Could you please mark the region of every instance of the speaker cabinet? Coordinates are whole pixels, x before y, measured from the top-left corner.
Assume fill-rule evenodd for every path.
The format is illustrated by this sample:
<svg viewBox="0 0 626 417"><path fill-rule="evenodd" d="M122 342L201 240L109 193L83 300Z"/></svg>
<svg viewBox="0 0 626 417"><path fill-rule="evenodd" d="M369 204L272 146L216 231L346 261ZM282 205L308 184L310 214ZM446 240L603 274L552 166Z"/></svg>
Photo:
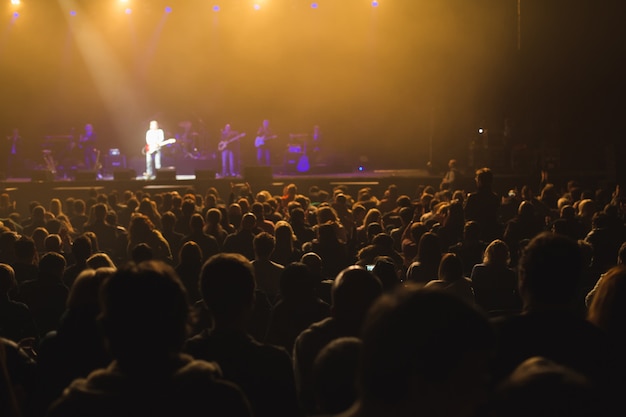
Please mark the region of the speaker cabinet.
<svg viewBox="0 0 626 417"><path fill-rule="evenodd" d="M248 182L253 182L259 184L265 184L269 185L273 181L273 177L272 168L268 166L250 166L244 167L243 174L244 180Z"/></svg>
<svg viewBox="0 0 626 417"><path fill-rule="evenodd" d="M126 156L119 154L112 155L107 155L104 159L104 166L107 170L112 171L118 169L123 169L127 168L126 163Z"/></svg>
<svg viewBox="0 0 626 417"><path fill-rule="evenodd" d="M156 175L156 180L176 180L176 169L173 167L166 167L168 168L164 168L157 170Z"/></svg>
<svg viewBox="0 0 626 417"><path fill-rule="evenodd" d="M53 181L54 179L54 174L49 170L34 170L30 172L31 181Z"/></svg>
<svg viewBox="0 0 626 417"><path fill-rule="evenodd" d="M131 180L136 178L136 171L132 169L115 169L113 172L113 176L114 180Z"/></svg>
<svg viewBox="0 0 626 417"><path fill-rule="evenodd" d="M215 179L216 177L216 172L213 170L196 170L195 172L195 176L196 180L208 180Z"/></svg>
<svg viewBox="0 0 626 417"><path fill-rule="evenodd" d="M74 175L75 180L78 181L95 181L96 179L96 171L92 170L77 170Z"/></svg>

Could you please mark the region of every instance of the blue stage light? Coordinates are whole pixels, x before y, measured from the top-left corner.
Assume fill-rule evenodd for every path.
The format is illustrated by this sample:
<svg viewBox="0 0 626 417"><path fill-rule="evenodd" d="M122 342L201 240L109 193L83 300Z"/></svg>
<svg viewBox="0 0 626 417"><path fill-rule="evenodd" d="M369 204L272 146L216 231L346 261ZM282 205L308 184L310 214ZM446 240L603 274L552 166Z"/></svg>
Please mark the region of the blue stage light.
<svg viewBox="0 0 626 417"><path fill-rule="evenodd" d="M213 11L217 12L220 11L220 7L219 5L215 5L213 8Z"/></svg>
<svg viewBox="0 0 626 417"><path fill-rule="evenodd" d="M172 8L168 6L165 8L165 12L167 13L171 13L172 9Z"/></svg>

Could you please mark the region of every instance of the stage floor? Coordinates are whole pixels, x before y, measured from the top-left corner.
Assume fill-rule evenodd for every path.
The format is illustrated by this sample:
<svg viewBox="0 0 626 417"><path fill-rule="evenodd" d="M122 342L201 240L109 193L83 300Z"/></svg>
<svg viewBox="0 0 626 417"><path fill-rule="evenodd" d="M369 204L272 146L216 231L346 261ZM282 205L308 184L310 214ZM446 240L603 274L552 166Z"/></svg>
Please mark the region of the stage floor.
<svg viewBox="0 0 626 417"><path fill-rule="evenodd" d="M314 172L300 173L271 170L271 177L276 180L285 180L292 179L297 180L318 179L353 179L357 180L387 177L410 178L432 178L441 176L431 174L425 169L388 169L384 170L357 170L350 172ZM112 173L105 173L99 176L94 172L83 171L72 175L53 174L46 171L40 171L28 177L18 177L8 178L0 182L4 184L12 184L38 182L56 183L94 181L98 183L116 181L121 179ZM198 175L177 174L175 170L162 170L160 178L148 179L142 175L130 175L126 179L149 182L157 182L165 180L188 181L195 181L199 179L206 179L206 177L198 178ZM213 173L214 177L209 179L237 181L255 180L243 174L232 177L223 177L218 173ZM251 175L270 175L266 172L252 171ZM126 171L130 174L132 170L120 170L120 172Z"/></svg>
<svg viewBox="0 0 626 417"><path fill-rule="evenodd" d="M361 188L369 187L375 196L381 197L389 185L394 184L398 187L400 193L416 199L418 190L428 185L438 188L444 173L432 173L425 169L390 169L354 171L348 172L342 170L319 172L295 173L261 167L250 167L242 176L221 178L212 171L196 171L196 175L181 175L172 170L160 170L158 178L148 180L131 170L125 170L98 178L95 172L81 172L72 177L57 176L47 171L39 171L29 177L9 178L0 182L0 191L9 194L10 198L17 202L18 212L23 216L27 216L28 203L36 201L47 207L51 198L59 198L63 200L69 197L88 199L94 192L101 193L121 192L127 190L153 194L171 191L204 195L211 186L217 189L223 200L227 200L233 185L237 186L247 182L251 186L253 193L263 190L267 190L274 195L282 195L285 186L292 183L297 185L300 193L307 195L310 188L315 186L332 194L333 188L340 185L345 186L350 194L355 196ZM500 174L496 172L494 182L497 191L504 194L507 190L528 185L539 188L540 176L532 174ZM553 175L554 183L560 185L573 178L594 184L607 180L607 172L586 172L568 173L564 172ZM466 187L467 193L475 190L471 176Z"/></svg>

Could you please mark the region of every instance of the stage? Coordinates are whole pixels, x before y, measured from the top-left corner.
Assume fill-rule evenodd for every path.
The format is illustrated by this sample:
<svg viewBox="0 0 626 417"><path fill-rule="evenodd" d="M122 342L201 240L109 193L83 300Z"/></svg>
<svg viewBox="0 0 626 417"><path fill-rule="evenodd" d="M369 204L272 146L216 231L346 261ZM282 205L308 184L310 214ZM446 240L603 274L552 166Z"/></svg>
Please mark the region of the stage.
<svg viewBox="0 0 626 417"><path fill-rule="evenodd" d="M128 169L115 171L99 178L95 172L87 171L78 172L73 176L62 177L47 171L38 171L28 177L10 178L0 182L0 190L10 195L11 199L17 201L17 210L23 216L27 216L28 204L32 201L37 201L47 207L51 198L59 198L63 200L69 197L87 199L94 190L98 193L122 192L126 190L139 191L153 195L164 192L175 191L182 193L192 191L203 196L210 187L216 187L222 198L227 199L231 189L231 184L249 183L254 193L263 190L268 190L274 195L281 195L285 186L291 183L297 184L300 193L307 195L310 187L316 186L331 193L334 187L341 185L346 186L350 195L356 195L361 188L370 187L374 195L381 197L388 186L394 184L398 186L400 193L415 198L418 189L422 186L430 185L438 189L443 173L420 168L408 169L356 169L351 171L327 167L323 170L304 173L292 172L285 172L284 167L260 167L252 166L244 168L242 175L236 177L220 178L213 170L197 170L195 175L185 174L178 174L177 170L170 167L159 170L156 179L149 180ZM540 181L539 175L531 173L500 173L495 172L495 190L503 194L509 189L523 186L527 184L537 188ZM554 172L552 178L556 186L562 188L569 179L576 179L592 188L610 182L606 172ZM470 192L474 190L472 184L473 175L466 175L468 180L466 190Z"/></svg>
<svg viewBox="0 0 626 417"><path fill-rule="evenodd" d="M419 184L438 185L439 178L422 169L353 171L295 173L285 172L281 169L264 167L247 167L241 175L234 177L221 178L212 170L198 170L195 175L178 174L175 169L162 169L157 172L157 178L149 180L131 170L120 170L115 173L98 177L95 172L82 171L73 176L59 176L47 171L38 171L27 178L9 178L0 183L0 189L18 202L18 210L24 217L29 202L37 200L46 207L51 198L62 198L73 197L87 199L94 189L99 193L121 192L127 190L155 194L168 191L186 192L191 190L202 195L211 187L215 187L223 198L227 199L231 189L231 184L249 183L254 193L266 189L274 195L281 195L286 184L295 183L303 194L307 194L310 187L317 186L330 192L336 185L344 185L355 195L361 187L371 187L376 194L382 194L389 184L397 184L403 192L413 197Z"/></svg>

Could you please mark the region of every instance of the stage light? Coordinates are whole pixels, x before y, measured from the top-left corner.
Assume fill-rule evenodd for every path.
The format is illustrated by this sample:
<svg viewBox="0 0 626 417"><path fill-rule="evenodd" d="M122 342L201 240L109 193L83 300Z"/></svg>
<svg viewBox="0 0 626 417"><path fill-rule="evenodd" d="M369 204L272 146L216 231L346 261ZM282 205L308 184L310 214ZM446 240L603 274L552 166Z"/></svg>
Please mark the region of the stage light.
<svg viewBox="0 0 626 417"><path fill-rule="evenodd" d="M18 18L19 17L19 13L18 12L14 12L13 15L14 18Z"/></svg>
<svg viewBox="0 0 626 417"><path fill-rule="evenodd" d="M122 3L128 3L129 0L118 0Z"/></svg>
<svg viewBox="0 0 626 417"><path fill-rule="evenodd" d="M71 16L76 16L77 12L75 10L71 10L70 13Z"/></svg>
<svg viewBox="0 0 626 417"><path fill-rule="evenodd" d="M260 10L261 7L260 4L254 4L254 9L256 10Z"/></svg>
<svg viewBox="0 0 626 417"><path fill-rule="evenodd" d="M311 7L315 9L318 8L318 4L316 3L312 3Z"/></svg>
<svg viewBox="0 0 626 417"><path fill-rule="evenodd" d="M172 9L172 8L168 6L165 8L165 12L167 13L171 13Z"/></svg>
<svg viewBox="0 0 626 417"><path fill-rule="evenodd" d="M11 0L11 4L14 5L18 5L22 2L19 0Z"/></svg>
<svg viewBox="0 0 626 417"><path fill-rule="evenodd" d="M377 7L379 4L379 2L375 0L373 1L371 2L373 3L371 3L373 7Z"/></svg>
<svg viewBox="0 0 626 417"><path fill-rule="evenodd" d="M126 14L130 14L132 13L132 9L128 8L126 10L125 8L125 12Z"/></svg>
<svg viewBox="0 0 626 417"><path fill-rule="evenodd" d="M220 7L219 5L215 5L213 8L213 11L217 12L220 11Z"/></svg>
<svg viewBox="0 0 626 417"><path fill-rule="evenodd" d="M484 129L483 128L479 128L478 131L478 133L482 135L484 133Z"/></svg>

